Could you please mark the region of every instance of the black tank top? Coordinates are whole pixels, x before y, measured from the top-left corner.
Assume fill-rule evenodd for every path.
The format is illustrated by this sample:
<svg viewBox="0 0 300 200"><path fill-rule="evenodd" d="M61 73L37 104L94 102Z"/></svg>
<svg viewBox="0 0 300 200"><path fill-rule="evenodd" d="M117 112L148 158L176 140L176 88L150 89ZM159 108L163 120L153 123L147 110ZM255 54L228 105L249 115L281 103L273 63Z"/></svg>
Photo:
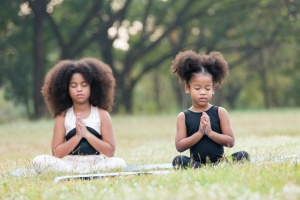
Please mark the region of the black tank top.
<svg viewBox="0 0 300 200"><path fill-rule="evenodd" d="M79 143L69 154L70 155L98 155L101 153L97 151L96 151L92 145L91 146L87 140L88 139L82 138ZM87 130L98 138L101 139L102 139L102 137L97 131L90 127L86 126ZM73 137L76 133L76 128L73 128L65 137L65 141L67 141Z"/></svg>
<svg viewBox="0 0 300 200"><path fill-rule="evenodd" d="M199 142L194 145L194 146L190 148L190 156L196 161L198 161L204 164L208 162L212 162L213 163L217 162L220 158L222 158L224 151L224 149L222 145L216 143L208 137L209 136L204 135ZM185 122L187 130L187 137L191 136L199 130L200 120L202 113L197 113L189 110L185 110L184 112L185 116ZM220 125L220 121L218 113L218 108L217 106L213 106L208 110L206 112L210 118L211 126L212 130L220 134L222 134Z"/></svg>

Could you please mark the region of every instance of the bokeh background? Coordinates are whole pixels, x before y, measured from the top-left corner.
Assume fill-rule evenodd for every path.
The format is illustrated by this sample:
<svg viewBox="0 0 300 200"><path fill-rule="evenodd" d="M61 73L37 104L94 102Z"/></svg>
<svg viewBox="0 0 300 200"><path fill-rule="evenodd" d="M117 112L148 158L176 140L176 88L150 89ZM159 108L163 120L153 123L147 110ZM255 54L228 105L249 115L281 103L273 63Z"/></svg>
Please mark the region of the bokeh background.
<svg viewBox="0 0 300 200"><path fill-rule="evenodd" d="M292 0L250 0L246 1L230 0L206 0L200 1L186 0L24 0L1 0L0 5L0 124L21 118L34 120L50 116L40 92L46 72L61 59L79 59L85 57L96 57L111 66L117 81L116 99L113 114L144 114L148 115L177 113L190 106L190 98L182 91L182 85L169 69L177 52L191 49L201 54L206 54L212 51L220 51L228 62L230 69L230 76L221 90L217 90L212 103L231 109L240 110L267 109L300 106L300 36L300 1Z"/></svg>

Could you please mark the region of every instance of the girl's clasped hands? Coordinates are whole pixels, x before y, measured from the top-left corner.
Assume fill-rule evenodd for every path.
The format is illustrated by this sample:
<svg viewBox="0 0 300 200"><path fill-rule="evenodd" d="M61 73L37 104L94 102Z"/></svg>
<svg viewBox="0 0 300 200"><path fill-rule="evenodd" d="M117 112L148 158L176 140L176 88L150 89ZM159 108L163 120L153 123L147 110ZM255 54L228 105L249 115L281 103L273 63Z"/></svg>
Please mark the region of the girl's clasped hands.
<svg viewBox="0 0 300 200"><path fill-rule="evenodd" d="M209 136L212 131L211 127L210 118L207 114L206 112L203 112L201 117L200 120L200 124L199 131L202 135L206 135Z"/></svg>
<svg viewBox="0 0 300 200"><path fill-rule="evenodd" d="M90 132L87 129L83 121L82 120L81 115L82 114L78 113L76 115L76 135L77 135L81 138L87 138Z"/></svg>

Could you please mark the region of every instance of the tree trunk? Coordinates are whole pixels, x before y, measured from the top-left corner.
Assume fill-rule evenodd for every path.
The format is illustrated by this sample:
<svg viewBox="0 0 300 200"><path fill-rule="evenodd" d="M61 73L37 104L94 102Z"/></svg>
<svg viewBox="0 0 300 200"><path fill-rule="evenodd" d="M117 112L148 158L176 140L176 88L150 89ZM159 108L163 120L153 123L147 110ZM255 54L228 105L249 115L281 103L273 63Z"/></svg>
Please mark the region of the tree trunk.
<svg viewBox="0 0 300 200"><path fill-rule="evenodd" d="M269 90L267 76L268 60L267 62L266 53L267 53L266 50L263 49L261 55L260 54L261 62L261 67L259 68L260 72L259 74L261 79L261 85L264 98L265 109L266 108L270 108L271 106L270 92Z"/></svg>
<svg viewBox="0 0 300 200"><path fill-rule="evenodd" d="M190 104L190 95L188 94L186 94L184 87L184 83L180 83L177 78L173 78L172 81L172 89L175 95L175 97L178 107L179 110L181 111L189 108Z"/></svg>
<svg viewBox="0 0 300 200"><path fill-rule="evenodd" d="M133 87L129 87L131 88L122 88L122 89L118 91L120 91L118 99L121 103L119 103L117 108L116 112L120 113L132 114L133 112L132 103L133 91Z"/></svg>
<svg viewBox="0 0 300 200"><path fill-rule="evenodd" d="M30 5L34 13L33 40L33 52L34 68L33 72L34 82L33 80L34 88L34 92L33 90L34 96L34 107L33 118L36 119L40 118L43 114L45 110L45 106L41 92L41 87L43 83L45 72L45 56L43 38L43 32L44 28L43 25L44 23L46 10L47 2L46 0L41 0L37 1L30 1Z"/></svg>
<svg viewBox="0 0 300 200"><path fill-rule="evenodd" d="M154 86L153 91L154 97L156 104L157 110L160 111L163 109L163 105L161 103L160 98L161 100L161 95L160 80L157 72L156 71L153 75L153 84Z"/></svg>
<svg viewBox="0 0 300 200"><path fill-rule="evenodd" d="M241 84L229 84L227 85L228 89L227 91L228 91L226 95L224 95L224 103L225 101L228 105L230 109L234 109L236 104L236 101L239 95L242 88L240 86ZM221 91L223 91L222 88ZM221 105L223 104L218 104Z"/></svg>
<svg viewBox="0 0 300 200"><path fill-rule="evenodd" d="M115 91L116 93L114 106L113 113L122 113L131 114L132 112L132 102L133 88L134 88L132 84L126 84L126 77L123 76L122 73L115 72L117 73L114 74L116 81L116 89Z"/></svg>

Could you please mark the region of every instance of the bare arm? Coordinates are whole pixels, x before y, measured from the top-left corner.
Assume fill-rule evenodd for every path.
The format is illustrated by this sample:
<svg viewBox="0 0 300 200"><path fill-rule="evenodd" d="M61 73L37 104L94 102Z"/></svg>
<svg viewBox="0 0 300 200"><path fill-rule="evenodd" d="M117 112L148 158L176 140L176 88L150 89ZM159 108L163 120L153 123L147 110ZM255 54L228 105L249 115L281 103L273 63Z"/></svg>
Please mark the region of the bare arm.
<svg viewBox="0 0 300 200"><path fill-rule="evenodd" d="M203 117L206 124L206 127L205 134L211 139L215 142L221 145L228 147L233 147L234 145L235 140L234 136L233 131L230 124L228 113L224 108L220 107L219 107L218 111L220 120L220 123L222 134L217 133L213 131L212 132L210 121L208 116L205 112L202 117Z"/></svg>
<svg viewBox="0 0 300 200"><path fill-rule="evenodd" d="M101 131L102 139L97 138L97 137L88 131L84 125L82 128L82 133L83 137L85 137L89 143L91 145L99 152L109 157L110 157L114 156L115 150L115 141L112 123L109 113L105 110L99 109L99 113L101 121Z"/></svg>
<svg viewBox="0 0 300 200"><path fill-rule="evenodd" d="M177 131L175 140L175 144L177 151L182 152L190 148L195 145L198 141L200 141L204 134L204 127L202 126L200 126L198 131L189 137L187 137L187 132L185 122L185 116L183 112L182 112L178 115L177 122Z"/></svg>
<svg viewBox="0 0 300 200"><path fill-rule="evenodd" d="M53 156L60 158L61 158L69 154L78 144L82 137L82 136L77 133L77 131L76 130L76 135L66 142L65 141L65 130L64 123L65 117L64 115L60 115L55 118L54 128L52 142L52 152Z"/></svg>

